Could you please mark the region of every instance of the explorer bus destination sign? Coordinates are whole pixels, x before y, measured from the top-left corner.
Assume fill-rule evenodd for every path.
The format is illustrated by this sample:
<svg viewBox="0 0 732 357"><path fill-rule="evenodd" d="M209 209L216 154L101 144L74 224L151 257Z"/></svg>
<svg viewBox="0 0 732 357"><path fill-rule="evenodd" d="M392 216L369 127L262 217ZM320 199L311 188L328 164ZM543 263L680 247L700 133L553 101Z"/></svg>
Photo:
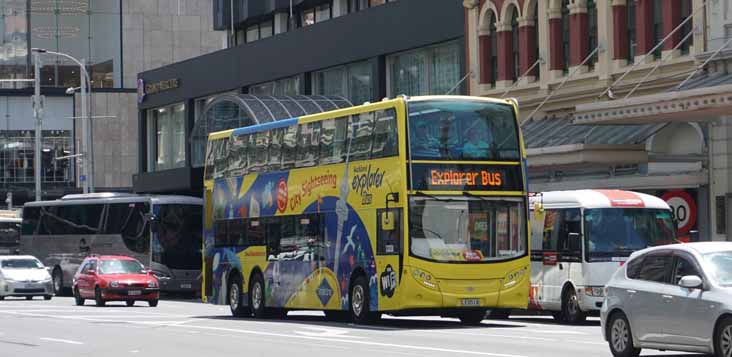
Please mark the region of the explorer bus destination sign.
<svg viewBox="0 0 732 357"><path fill-rule="evenodd" d="M492 165L460 164L413 164L413 190L424 190L447 191L451 190L468 191L522 191L520 169L520 165L508 165L504 166Z"/></svg>

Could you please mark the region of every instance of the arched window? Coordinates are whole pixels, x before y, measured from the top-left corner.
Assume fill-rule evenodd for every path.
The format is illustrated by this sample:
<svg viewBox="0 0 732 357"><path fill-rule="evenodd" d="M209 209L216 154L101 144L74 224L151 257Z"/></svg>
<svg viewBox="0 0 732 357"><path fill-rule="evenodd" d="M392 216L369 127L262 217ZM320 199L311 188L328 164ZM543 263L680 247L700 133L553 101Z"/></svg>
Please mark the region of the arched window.
<svg viewBox="0 0 732 357"><path fill-rule="evenodd" d="M681 17L680 21L684 21L687 17L691 16L692 10L692 5L691 0L681 0L681 8L680 13ZM684 24L680 30L681 34L679 39L682 39L692 31L693 19ZM688 40L681 44L680 49L683 54L688 54L690 47L693 43L693 35L691 35Z"/></svg>
<svg viewBox="0 0 732 357"><path fill-rule="evenodd" d="M597 12L597 6L595 0L587 0L588 27L588 49L591 53L598 45L598 39ZM588 65L591 70L595 67L594 66L598 59L597 53L595 53L592 58L588 61Z"/></svg>
<svg viewBox="0 0 732 357"><path fill-rule="evenodd" d="M513 62L513 80L515 81L519 79L522 74L520 64L520 45L519 34L518 13L518 9L514 7L511 19L512 54Z"/></svg>
<svg viewBox="0 0 732 357"><path fill-rule="evenodd" d="M486 84L495 85L497 74L497 44L496 21L496 17L493 11L489 11L486 15L487 26L483 26L482 30L488 33L480 35L480 42L479 49L481 52L480 56L481 64L481 83Z"/></svg>
<svg viewBox="0 0 732 357"><path fill-rule="evenodd" d="M498 74L498 50L497 31L495 14L491 13L490 24L490 46L491 50L490 61L491 85L495 86L496 81Z"/></svg>
<svg viewBox="0 0 732 357"><path fill-rule="evenodd" d="M562 3L561 13L562 29L562 42L563 64L562 68L565 73L568 72L569 67L570 55L570 25L569 16L570 18L569 9L569 0L563 0Z"/></svg>
<svg viewBox="0 0 732 357"><path fill-rule="evenodd" d="M664 32L663 9L664 4L665 0L653 0L652 3L653 30L653 44L654 46L661 42L665 36ZM654 53L654 57L660 58L663 46L659 46ZM669 3L665 5L670 6Z"/></svg>
<svg viewBox="0 0 732 357"><path fill-rule="evenodd" d="M628 57L627 60L629 64L635 63L634 62L636 54L637 41L636 30L636 2L633 0L626 2L626 11L627 45L628 50L627 53Z"/></svg>

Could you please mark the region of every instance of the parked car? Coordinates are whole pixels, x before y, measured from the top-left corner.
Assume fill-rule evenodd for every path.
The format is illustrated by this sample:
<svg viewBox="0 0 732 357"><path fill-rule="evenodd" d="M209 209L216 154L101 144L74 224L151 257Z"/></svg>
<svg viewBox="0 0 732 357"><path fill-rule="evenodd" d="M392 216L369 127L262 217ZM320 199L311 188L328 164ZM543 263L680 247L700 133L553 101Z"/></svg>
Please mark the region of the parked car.
<svg viewBox="0 0 732 357"><path fill-rule="evenodd" d="M136 301L147 301L150 307L158 306L159 296L159 283L156 277L137 260L131 257L123 256L90 256L83 261L74 277L72 287L76 305L83 305L86 299L93 299L97 306L104 306L109 301L124 301L129 306L133 306Z"/></svg>
<svg viewBox="0 0 732 357"><path fill-rule="evenodd" d="M614 356L638 356L642 348L707 353L714 353L718 356L732 356L732 242L705 242L660 246L635 252L624 266L615 273L605 288L605 298L601 312L602 330Z"/></svg>
<svg viewBox="0 0 732 357"><path fill-rule="evenodd" d="M51 300L53 295L53 288L50 274L45 267L39 260L32 256L0 256L0 301L9 296L25 297L29 301L35 296L43 296L45 300Z"/></svg>

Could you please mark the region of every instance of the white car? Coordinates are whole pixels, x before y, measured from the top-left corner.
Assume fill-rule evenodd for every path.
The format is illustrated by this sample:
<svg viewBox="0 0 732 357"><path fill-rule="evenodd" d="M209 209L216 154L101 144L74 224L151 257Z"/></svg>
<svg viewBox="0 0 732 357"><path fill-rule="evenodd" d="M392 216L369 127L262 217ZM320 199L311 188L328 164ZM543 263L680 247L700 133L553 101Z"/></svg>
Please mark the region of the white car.
<svg viewBox="0 0 732 357"><path fill-rule="evenodd" d="M707 353L714 353L718 356L732 356L732 242L704 242L661 246L635 252L624 266L617 271L605 287L606 295L601 312L602 330L614 356L630 357L637 356L642 348Z"/></svg>
<svg viewBox="0 0 732 357"><path fill-rule="evenodd" d="M43 296L45 300L51 300L53 293L52 279L46 268L39 260L32 256L0 256L0 301L9 296L24 297L29 301L35 296Z"/></svg>

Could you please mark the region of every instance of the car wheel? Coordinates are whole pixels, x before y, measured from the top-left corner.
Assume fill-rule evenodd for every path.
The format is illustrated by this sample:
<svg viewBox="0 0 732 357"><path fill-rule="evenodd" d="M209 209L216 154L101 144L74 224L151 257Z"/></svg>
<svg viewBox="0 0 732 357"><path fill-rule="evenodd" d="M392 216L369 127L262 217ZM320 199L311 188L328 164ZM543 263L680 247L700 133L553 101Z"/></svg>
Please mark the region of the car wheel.
<svg viewBox="0 0 732 357"><path fill-rule="evenodd" d="M45 295L44 298L44 300L48 301L52 299L53 296L51 295Z"/></svg>
<svg viewBox="0 0 732 357"><path fill-rule="evenodd" d="M95 300L96 306L101 307L105 306L106 304L105 300L103 300L101 290L99 287L96 287L95 290Z"/></svg>
<svg viewBox="0 0 732 357"><path fill-rule="evenodd" d="M26 296L25 299L28 300L32 300L33 298L33 296Z"/></svg>
<svg viewBox="0 0 732 357"><path fill-rule="evenodd" d="M732 356L732 318L727 317L719 322L717 329L715 332L715 355L719 357L723 357Z"/></svg>
<svg viewBox="0 0 732 357"><path fill-rule="evenodd" d="M562 321L572 324L582 323L586 318L586 314L582 312L580 307L578 298L575 289L571 288L565 290L563 297L562 302Z"/></svg>
<svg viewBox="0 0 732 357"><path fill-rule="evenodd" d="M630 324L624 314L619 312L612 315L607 324L607 337L611 352L616 357L634 357L639 356L641 349L634 347Z"/></svg>
<svg viewBox="0 0 732 357"><path fill-rule="evenodd" d="M265 305L265 290L263 280L260 274L255 274L252 278L249 289L250 308L254 317L259 318L263 318L267 317L267 309Z"/></svg>
<svg viewBox="0 0 732 357"><path fill-rule="evenodd" d="M4 296L0 296L0 301L4 300L6 298Z"/></svg>
<svg viewBox="0 0 732 357"><path fill-rule="evenodd" d="M238 274L233 276L230 282L228 290L229 294L229 305L231 312L234 317L243 317L249 314L249 312L247 308L243 306L242 301L242 283L241 278Z"/></svg>
<svg viewBox="0 0 732 357"><path fill-rule="evenodd" d="M81 297L80 293L77 286L77 288L74 288L74 295L75 303L77 306L81 306L84 305L85 299Z"/></svg>
<svg viewBox="0 0 732 357"><path fill-rule="evenodd" d="M480 309L478 310L470 310L461 312L458 316L462 324L467 325L480 325L483 320L485 319L486 315L486 310Z"/></svg>
<svg viewBox="0 0 732 357"><path fill-rule="evenodd" d="M350 305L351 317L353 321L358 324L368 324L377 321L380 314L369 311L370 303L370 298L368 282L364 276L358 276L352 284L350 292Z"/></svg>
<svg viewBox="0 0 732 357"><path fill-rule="evenodd" d="M56 268L53 272L52 274L52 278L54 293L57 296L62 296L63 292L63 275L60 269Z"/></svg>
<svg viewBox="0 0 732 357"><path fill-rule="evenodd" d="M134 300L129 300L127 301L126 302L126 306L130 307L134 306L135 302Z"/></svg>
<svg viewBox="0 0 732 357"><path fill-rule="evenodd" d="M151 307L157 307L158 305L159 300L157 299L153 299L155 300L150 300L148 301L148 305Z"/></svg>

